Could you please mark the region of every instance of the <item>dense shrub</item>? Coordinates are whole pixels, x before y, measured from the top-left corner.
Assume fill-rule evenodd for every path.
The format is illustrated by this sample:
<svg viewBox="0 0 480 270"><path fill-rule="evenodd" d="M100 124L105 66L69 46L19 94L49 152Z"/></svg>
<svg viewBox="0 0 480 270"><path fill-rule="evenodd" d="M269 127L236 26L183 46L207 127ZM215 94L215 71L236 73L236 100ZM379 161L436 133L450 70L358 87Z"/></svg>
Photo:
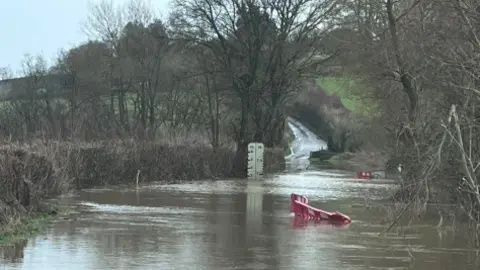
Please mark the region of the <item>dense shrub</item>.
<svg viewBox="0 0 480 270"><path fill-rule="evenodd" d="M13 224L26 213L38 210L44 199L57 195L72 189L87 188L112 184L135 184L138 177L141 182L191 180L223 178L230 176L232 166L231 161L235 153L234 149L226 147L215 150L207 145L178 145L147 142L121 141L112 141L92 143L50 142L38 142L18 145L12 144L4 146L0 149L0 226L7 228L6 224ZM265 156L265 171L269 173L285 169L284 151L280 149L267 149Z"/></svg>

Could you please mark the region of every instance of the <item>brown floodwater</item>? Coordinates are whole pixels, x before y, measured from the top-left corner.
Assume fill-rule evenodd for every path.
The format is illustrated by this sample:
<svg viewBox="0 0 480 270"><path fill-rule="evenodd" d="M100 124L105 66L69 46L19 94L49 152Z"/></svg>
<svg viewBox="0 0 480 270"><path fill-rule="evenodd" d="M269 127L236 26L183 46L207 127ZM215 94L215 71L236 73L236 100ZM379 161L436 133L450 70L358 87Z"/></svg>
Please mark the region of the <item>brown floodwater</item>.
<svg viewBox="0 0 480 270"><path fill-rule="evenodd" d="M151 184L138 189L121 188L85 190L73 196L67 196L60 199L61 203L75 205L79 213L67 219L57 218L43 234L12 246L0 248L0 269L31 269L38 270L57 269L61 270L144 269L166 270L171 269L351 269L480 269L475 252L470 249L468 238L459 225L456 230L439 230L434 227L439 220L435 218L414 223L405 234L398 233L399 229L394 229L384 237L377 236L386 226L379 223L386 215L382 208L386 203L385 198L391 193L394 186L390 180L354 180L350 175L337 171L310 170L293 174L276 175L260 181L235 180L207 181L177 184ZM289 214L289 196L292 192L306 195L313 206L329 210L338 210L350 216L354 221L346 227L336 227L325 224L295 222ZM379 207L364 207L365 201Z"/></svg>

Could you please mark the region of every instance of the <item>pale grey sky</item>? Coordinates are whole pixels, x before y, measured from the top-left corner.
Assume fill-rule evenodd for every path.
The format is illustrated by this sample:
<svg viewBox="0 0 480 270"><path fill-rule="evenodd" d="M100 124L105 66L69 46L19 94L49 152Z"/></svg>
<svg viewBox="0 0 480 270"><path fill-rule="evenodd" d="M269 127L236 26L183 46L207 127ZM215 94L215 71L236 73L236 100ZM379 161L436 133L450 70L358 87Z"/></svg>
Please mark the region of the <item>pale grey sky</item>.
<svg viewBox="0 0 480 270"><path fill-rule="evenodd" d="M82 25L88 14L88 4L102 1L100 0L0 0L0 68L5 67L9 67L15 72L19 71L21 62L25 53L29 53L33 55L42 54L51 65L60 48L70 48L88 39L82 29ZM155 11L163 16L168 15L169 5L169 0L145 0L153 6ZM109 0L116 4L122 5L130 0Z"/></svg>

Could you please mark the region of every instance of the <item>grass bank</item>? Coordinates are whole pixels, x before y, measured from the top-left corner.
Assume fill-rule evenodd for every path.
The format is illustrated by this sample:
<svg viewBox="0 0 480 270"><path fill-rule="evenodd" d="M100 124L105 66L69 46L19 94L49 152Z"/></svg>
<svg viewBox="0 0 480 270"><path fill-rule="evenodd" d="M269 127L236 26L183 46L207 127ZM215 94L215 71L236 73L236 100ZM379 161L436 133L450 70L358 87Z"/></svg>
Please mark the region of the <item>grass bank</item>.
<svg viewBox="0 0 480 270"><path fill-rule="evenodd" d="M92 143L78 142L37 141L26 144L9 144L0 147L0 229L0 236L4 239L16 240L16 235L27 235L40 229L40 225L49 220L45 214L45 200L73 190L119 184L126 184L135 185L137 181L142 183L156 181L175 182L185 180L192 180L226 178L230 175L232 167L231 161L235 153L235 149L226 147L214 151L209 145L177 145L164 143L125 141L108 141ZM285 169L284 150L280 149L266 149L265 156L265 172L270 173Z"/></svg>
<svg viewBox="0 0 480 270"><path fill-rule="evenodd" d="M376 113L375 103L371 100L362 97L362 90L365 89L365 85L358 79L356 79L346 76L325 76L317 79L317 85L324 90L327 94L331 95L335 95L339 97L344 107L349 110L349 111L359 115L370 115Z"/></svg>
<svg viewBox="0 0 480 270"><path fill-rule="evenodd" d="M43 230L46 227L53 216L52 213L40 211L35 211L35 212L23 214L16 217L11 217L11 221L6 224L6 226L0 229L0 245L8 245L23 240L27 239Z"/></svg>

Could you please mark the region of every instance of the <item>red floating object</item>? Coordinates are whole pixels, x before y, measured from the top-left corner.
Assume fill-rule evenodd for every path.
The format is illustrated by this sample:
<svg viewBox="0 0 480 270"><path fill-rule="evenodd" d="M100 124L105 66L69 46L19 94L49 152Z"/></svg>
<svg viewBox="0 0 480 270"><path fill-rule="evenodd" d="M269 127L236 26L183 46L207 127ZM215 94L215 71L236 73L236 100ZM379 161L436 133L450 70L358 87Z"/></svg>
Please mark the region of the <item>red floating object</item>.
<svg viewBox="0 0 480 270"><path fill-rule="evenodd" d="M370 172L357 172L357 178L362 179L372 179L372 173Z"/></svg>
<svg viewBox="0 0 480 270"><path fill-rule="evenodd" d="M350 225L350 223L334 223L327 221L323 220L317 221L309 222L309 220L305 220L303 217L299 216L294 216L291 220L291 224L294 229L305 229L309 226L325 228L347 229L348 229Z"/></svg>
<svg viewBox="0 0 480 270"><path fill-rule="evenodd" d="M303 219L308 220L323 221L327 221L333 224L347 224L351 222L351 218L343 214L336 211L334 212L329 212L319 209L313 207L308 204L308 199L304 196L291 193L291 197L290 212L292 212L297 216L303 217Z"/></svg>

